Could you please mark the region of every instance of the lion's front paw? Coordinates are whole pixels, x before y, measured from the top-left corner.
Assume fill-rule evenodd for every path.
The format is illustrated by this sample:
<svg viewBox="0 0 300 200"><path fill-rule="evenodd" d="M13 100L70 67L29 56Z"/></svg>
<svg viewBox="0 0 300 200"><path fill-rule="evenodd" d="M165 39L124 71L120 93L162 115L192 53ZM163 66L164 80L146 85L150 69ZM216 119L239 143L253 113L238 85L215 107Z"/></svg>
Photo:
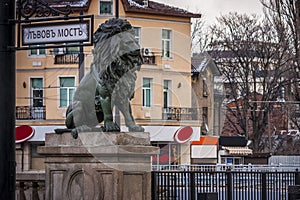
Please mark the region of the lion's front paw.
<svg viewBox="0 0 300 200"><path fill-rule="evenodd" d="M112 121L106 121L104 124L104 128L105 132L120 132L120 128L117 124Z"/></svg>
<svg viewBox="0 0 300 200"><path fill-rule="evenodd" d="M78 137L78 132L76 128L74 128L73 130L72 128L71 134L74 139L77 139Z"/></svg>
<svg viewBox="0 0 300 200"><path fill-rule="evenodd" d="M132 132L144 132L144 128L138 125L134 125L134 126L129 127L129 131Z"/></svg>

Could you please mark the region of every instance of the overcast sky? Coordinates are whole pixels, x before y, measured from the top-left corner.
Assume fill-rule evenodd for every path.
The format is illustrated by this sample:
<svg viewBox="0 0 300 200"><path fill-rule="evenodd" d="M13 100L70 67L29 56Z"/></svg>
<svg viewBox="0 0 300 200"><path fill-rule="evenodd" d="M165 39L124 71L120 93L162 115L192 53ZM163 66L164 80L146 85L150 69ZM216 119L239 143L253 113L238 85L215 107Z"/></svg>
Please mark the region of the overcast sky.
<svg viewBox="0 0 300 200"><path fill-rule="evenodd" d="M235 11L242 14L243 13L251 14L253 13L258 14L262 14L262 7L259 0L152 0L154 1L163 3L169 5L186 9L189 11L198 13L202 14L202 18L209 24L211 24L216 20L214 19L222 14L227 14L227 13Z"/></svg>

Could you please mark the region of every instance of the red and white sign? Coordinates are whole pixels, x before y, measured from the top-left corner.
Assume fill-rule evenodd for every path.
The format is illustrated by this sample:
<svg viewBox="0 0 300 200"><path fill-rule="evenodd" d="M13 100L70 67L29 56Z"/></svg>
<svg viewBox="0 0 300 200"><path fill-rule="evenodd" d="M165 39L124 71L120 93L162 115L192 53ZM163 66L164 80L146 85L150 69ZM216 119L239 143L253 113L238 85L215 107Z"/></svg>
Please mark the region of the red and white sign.
<svg viewBox="0 0 300 200"><path fill-rule="evenodd" d="M193 129L189 126L184 126L186 127L182 127L177 130L174 135L174 141L181 144L185 143L191 139L193 133Z"/></svg>
<svg viewBox="0 0 300 200"><path fill-rule="evenodd" d="M24 125L17 127L15 130L15 136L16 142L17 144L25 141L31 138L34 134L35 130L30 126L26 125Z"/></svg>

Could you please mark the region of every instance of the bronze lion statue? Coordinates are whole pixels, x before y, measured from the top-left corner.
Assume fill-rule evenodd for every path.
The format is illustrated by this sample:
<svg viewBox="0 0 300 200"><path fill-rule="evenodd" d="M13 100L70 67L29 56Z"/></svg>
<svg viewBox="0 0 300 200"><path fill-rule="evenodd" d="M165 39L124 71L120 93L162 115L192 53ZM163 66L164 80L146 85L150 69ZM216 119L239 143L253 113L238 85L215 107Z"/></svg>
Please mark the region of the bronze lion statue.
<svg viewBox="0 0 300 200"><path fill-rule="evenodd" d="M67 109L66 116L66 125L68 129L72 129L72 136L77 139L79 131L91 131L95 129L108 132L116 132L120 131L120 127L113 121L113 115L112 111L114 106L117 106L123 115L125 120L125 124L131 132L143 132L144 128L136 124L132 114L130 101L134 95L136 77L136 71L139 71L142 63L142 59L140 51L140 47L134 36L131 24L125 20L113 18L100 25L98 29L94 34L94 47L93 52L94 58L89 71L83 78L75 92L72 102ZM103 120L105 124L101 127L96 128Z"/></svg>

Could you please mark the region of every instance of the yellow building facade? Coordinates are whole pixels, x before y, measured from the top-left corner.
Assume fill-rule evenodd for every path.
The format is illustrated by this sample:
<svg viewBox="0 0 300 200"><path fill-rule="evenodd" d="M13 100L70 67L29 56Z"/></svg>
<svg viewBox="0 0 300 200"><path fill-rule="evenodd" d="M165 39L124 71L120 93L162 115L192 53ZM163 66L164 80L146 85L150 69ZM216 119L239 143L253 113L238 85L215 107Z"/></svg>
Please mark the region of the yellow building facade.
<svg viewBox="0 0 300 200"><path fill-rule="evenodd" d="M116 15L117 10L119 14L119 18L128 20L134 28L136 37L139 41L144 61L141 69L138 73L134 98L131 102L133 115L137 123L150 132L152 144L161 147L163 153L157 157L155 163L159 164L190 163L190 146L188 142L182 144L174 142L174 132L184 126L190 126L193 130L192 140L199 139L201 122L197 115L199 105L192 105L192 99L193 93L191 85L191 18L201 16L181 9L151 1L131 0L119 0L119 7L116 9L116 1L102 0L88 0L82 1L78 0L78 4L73 6L73 15L79 15L79 10L84 10L84 14L94 15L94 33L99 25ZM63 128L66 115L66 109L79 82L79 58L78 54L79 48L74 47L70 48L37 49L17 51L16 98L16 110L17 126L24 125L29 125L35 128L35 136L28 141L32 143L43 143L45 133L52 132L56 128ZM93 47L83 47L85 74L88 70L93 59L92 51ZM126 131L123 120L121 115L121 130ZM164 152L169 155L167 159L160 158ZM50 0L49 4L56 8L57 4L52 5Z"/></svg>

